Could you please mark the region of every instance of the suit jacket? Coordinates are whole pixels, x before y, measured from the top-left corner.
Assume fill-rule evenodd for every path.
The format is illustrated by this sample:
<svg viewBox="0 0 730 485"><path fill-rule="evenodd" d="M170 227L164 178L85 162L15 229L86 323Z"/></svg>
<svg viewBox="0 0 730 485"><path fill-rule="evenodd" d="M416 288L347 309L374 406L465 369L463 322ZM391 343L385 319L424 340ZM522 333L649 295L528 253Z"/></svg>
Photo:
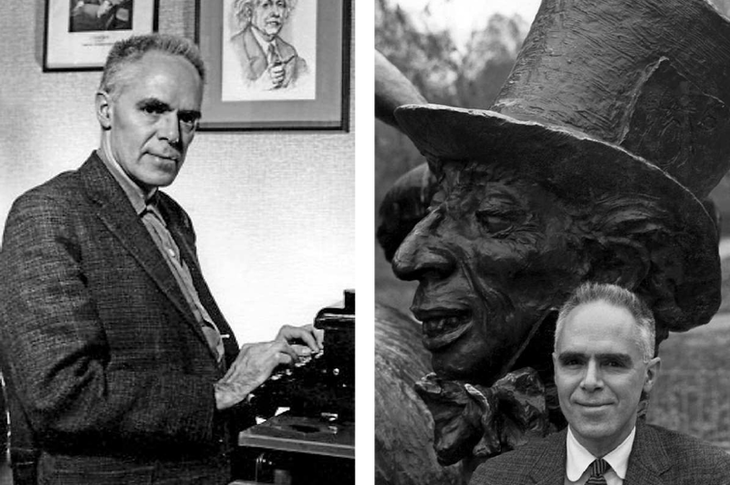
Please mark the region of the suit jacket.
<svg viewBox="0 0 730 485"><path fill-rule="evenodd" d="M720 449L694 438L656 426L644 424L641 420L637 425L637 430L624 481L624 485L671 485L730 484L730 455ZM469 484L508 485L540 484L545 485L560 485L564 484L566 456L567 429L540 440L531 442L518 449L493 458L480 465L473 474Z"/></svg>
<svg viewBox="0 0 730 485"><path fill-rule="evenodd" d="M244 82L252 83L260 78L265 72L268 67L268 62L266 53L256 39L249 24L240 32L231 37L233 49L240 61L244 75ZM281 60L284 65L285 75L281 87L285 88L294 85L300 77L307 72L307 65L305 60L298 56L296 49L276 35L274 42L281 56Z"/></svg>
<svg viewBox="0 0 730 485"><path fill-rule="evenodd" d="M17 410L11 421L26 417L34 444L42 451L40 473L48 478L62 471L65 476L78 471L80 475L51 483L108 483L108 473L135 469L143 474L155 473L151 466L164 466L167 474L174 473L176 463L210 462L210 473L218 473L231 447L227 412L216 412L213 385L223 374L170 269L120 186L95 153L76 171L64 173L17 198L8 216L0 258L0 345L3 367ZM171 198L160 193L160 208L191 272L201 300L222 333L229 336L225 341L227 361L232 361L238 350L233 333L219 310L201 274L195 247L195 235L189 217ZM138 477L119 483L148 483ZM103 480L93 475L96 470L107 474Z"/></svg>

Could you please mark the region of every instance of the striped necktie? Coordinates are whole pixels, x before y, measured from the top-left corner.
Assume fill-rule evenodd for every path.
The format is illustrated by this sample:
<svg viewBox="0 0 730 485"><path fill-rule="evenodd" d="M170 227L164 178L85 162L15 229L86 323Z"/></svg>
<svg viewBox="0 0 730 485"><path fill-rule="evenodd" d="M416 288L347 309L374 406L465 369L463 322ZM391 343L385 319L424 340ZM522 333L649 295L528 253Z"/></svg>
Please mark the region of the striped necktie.
<svg viewBox="0 0 730 485"><path fill-rule="evenodd" d="M607 483L604 474L611 466L603 459L598 459L593 461L589 467L590 471L590 475L589 479L585 483L588 485L606 485Z"/></svg>

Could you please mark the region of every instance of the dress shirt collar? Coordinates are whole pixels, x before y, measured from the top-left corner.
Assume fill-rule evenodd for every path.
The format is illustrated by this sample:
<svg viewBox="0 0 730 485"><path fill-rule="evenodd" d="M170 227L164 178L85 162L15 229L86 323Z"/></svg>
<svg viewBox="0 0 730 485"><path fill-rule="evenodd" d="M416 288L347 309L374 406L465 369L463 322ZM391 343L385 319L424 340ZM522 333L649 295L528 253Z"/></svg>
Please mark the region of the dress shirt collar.
<svg viewBox="0 0 730 485"><path fill-rule="evenodd" d="M269 45L273 45L274 48L278 55L278 49L275 41L277 36L274 36L271 41L266 40L259 29L252 25L251 30L257 42L263 51L264 53L268 53Z"/></svg>
<svg viewBox="0 0 730 485"><path fill-rule="evenodd" d="M569 480L573 482L577 482L590 464L596 459L601 457L595 457L584 447L580 444L573 434L569 425L566 442L567 452L566 474ZM625 479L630 454L632 450L636 432L635 425L628 437L617 447L602 458L608 463L621 480Z"/></svg>
<svg viewBox="0 0 730 485"><path fill-rule="evenodd" d="M149 193L145 193L143 189L136 184L124 171L114 157L105 144L101 148L97 150L97 154L122 188L130 201L137 214L141 215L147 207L147 203L154 199L157 192L157 188L153 188Z"/></svg>

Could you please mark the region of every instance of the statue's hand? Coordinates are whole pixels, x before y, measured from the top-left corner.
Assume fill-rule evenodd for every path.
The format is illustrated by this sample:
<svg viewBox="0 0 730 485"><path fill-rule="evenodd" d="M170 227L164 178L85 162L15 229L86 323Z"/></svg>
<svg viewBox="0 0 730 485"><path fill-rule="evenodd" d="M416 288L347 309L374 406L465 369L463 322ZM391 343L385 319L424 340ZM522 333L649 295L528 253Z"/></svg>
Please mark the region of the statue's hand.
<svg viewBox="0 0 730 485"><path fill-rule="evenodd" d="M464 387L467 392L472 399L475 405L470 407L472 412L478 416L482 433L481 438L471 451L473 455L484 458L498 454L502 451L499 434L492 432L496 429L495 420L498 415L498 409L499 404L492 389L479 386L474 386L467 383Z"/></svg>
<svg viewBox="0 0 730 485"><path fill-rule="evenodd" d="M493 400L498 403L498 410L494 412L494 407L485 410L482 419L484 435L481 441L473 450L474 456L488 457L517 448L531 439L546 436L551 430L545 399L545 389L536 371L530 368L524 368L509 373L499 380L489 389L493 394ZM472 397L479 402L483 402L475 393L471 392ZM494 432L498 433L498 439L493 436Z"/></svg>
<svg viewBox="0 0 730 485"><path fill-rule="evenodd" d="M547 410L545 405L544 388L536 372L528 367L509 373L490 387L442 379L433 373L426 376L416 383L416 391L429 408L434 419L435 450L440 463L446 465L455 463L462 459L474 457L484 459L513 449L531 438L545 436L550 430Z"/></svg>
<svg viewBox="0 0 730 485"><path fill-rule="evenodd" d="M416 383L415 390L428 407L434 419L434 446L439 463L443 465L449 465L457 462L470 454L472 449L479 441L482 435L481 416L481 411L477 404L470 396L462 382L445 380L432 373L424 377Z"/></svg>

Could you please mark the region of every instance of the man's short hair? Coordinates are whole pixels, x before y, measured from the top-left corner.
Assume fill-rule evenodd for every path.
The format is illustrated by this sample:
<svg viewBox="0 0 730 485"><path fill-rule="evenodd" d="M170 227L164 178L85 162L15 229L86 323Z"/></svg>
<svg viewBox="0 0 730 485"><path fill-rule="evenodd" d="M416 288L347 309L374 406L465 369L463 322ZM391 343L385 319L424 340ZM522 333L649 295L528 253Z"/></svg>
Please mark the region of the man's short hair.
<svg viewBox="0 0 730 485"><path fill-rule="evenodd" d="M655 356L655 320L652 312L645 302L634 293L617 285L611 284L586 282L580 285L571 295L560 309L556 325L554 346L557 350L558 339L562 332L567 317L574 309L580 305L598 301L602 301L617 307L626 309L633 317L640 332L636 342L646 363Z"/></svg>
<svg viewBox="0 0 730 485"><path fill-rule="evenodd" d="M185 58L193 65L201 78L201 82L205 83L205 66L197 46L187 38L171 35L154 33L145 35L133 36L115 43L107 57L99 88L100 91L106 92L114 97L118 95L125 78L123 74L124 68L138 61L148 52L156 51Z"/></svg>

